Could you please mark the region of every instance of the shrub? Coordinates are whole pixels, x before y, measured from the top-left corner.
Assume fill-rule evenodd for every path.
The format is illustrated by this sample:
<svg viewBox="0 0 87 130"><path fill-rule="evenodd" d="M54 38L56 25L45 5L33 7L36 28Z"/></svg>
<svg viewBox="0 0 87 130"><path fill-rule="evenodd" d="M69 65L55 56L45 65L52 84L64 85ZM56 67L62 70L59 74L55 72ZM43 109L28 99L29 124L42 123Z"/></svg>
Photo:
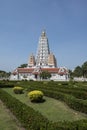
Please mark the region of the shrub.
<svg viewBox="0 0 87 130"><path fill-rule="evenodd" d="M4 90L0 89L0 98L4 103L7 107L8 108L10 109L13 114L14 114L21 124L26 130L46 130L46 127L49 122L47 118L46 118L38 112L36 111L32 108L28 106L24 103L23 103L17 99L6 92ZM49 130L48 128L47 130ZM54 130L53 128L52 130Z"/></svg>
<svg viewBox="0 0 87 130"><path fill-rule="evenodd" d="M16 86L13 88L14 93L17 94L22 94L24 89L22 87Z"/></svg>
<svg viewBox="0 0 87 130"><path fill-rule="evenodd" d="M36 90L29 92L28 95L31 101L34 102L39 102L43 101L43 95L44 95L42 91Z"/></svg>

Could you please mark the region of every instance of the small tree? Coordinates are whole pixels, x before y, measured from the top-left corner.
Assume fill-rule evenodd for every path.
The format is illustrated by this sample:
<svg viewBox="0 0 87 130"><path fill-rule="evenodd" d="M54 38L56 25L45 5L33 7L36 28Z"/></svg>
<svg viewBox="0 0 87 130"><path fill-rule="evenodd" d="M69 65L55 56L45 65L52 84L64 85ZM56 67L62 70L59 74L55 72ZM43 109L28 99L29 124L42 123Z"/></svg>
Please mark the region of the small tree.
<svg viewBox="0 0 87 130"><path fill-rule="evenodd" d="M9 77L11 73L9 72L5 72L7 71L0 70L0 78L9 78Z"/></svg>
<svg viewBox="0 0 87 130"><path fill-rule="evenodd" d="M82 66L83 76L87 78L87 60Z"/></svg>
<svg viewBox="0 0 87 130"><path fill-rule="evenodd" d="M17 68L23 68L27 67L27 64L22 64Z"/></svg>
<svg viewBox="0 0 87 130"><path fill-rule="evenodd" d="M69 70L69 76L70 80L73 80L73 74L72 70Z"/></svg>
<svg viewBox="0 0 87 130"><path fill-rule="evenodd" d="M83 75L82 68L79 66L77 66L74 71L73 74L75 77L81 77Z"/></svg>
<svg viewBox="0 0 87 130"><path fill-rule="evenodd" d="M52 76L51 75L48 71L43 71L40 75L41 78L44 79L48 79Z"/></svg>

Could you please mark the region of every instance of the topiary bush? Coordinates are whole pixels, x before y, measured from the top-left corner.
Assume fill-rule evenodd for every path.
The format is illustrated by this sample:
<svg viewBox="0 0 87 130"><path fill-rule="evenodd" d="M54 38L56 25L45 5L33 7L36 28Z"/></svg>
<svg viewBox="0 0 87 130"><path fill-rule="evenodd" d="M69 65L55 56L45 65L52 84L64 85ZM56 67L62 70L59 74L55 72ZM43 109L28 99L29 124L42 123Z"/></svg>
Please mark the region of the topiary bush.
<svg viewBox="0 0 87 130"><path fill-rule="evenodd" d="M22 94L24 89L22 87L16 86L13 88L14 93L17 94Z"/></svg>
<svg viewBox="0 0 87 130"><path fill-rule="evenodd" d="M43 95L44 95L42 91L36 90L34 90L30 92L29 91L28 95L32 103L33 102L42 102L43 100Z"/></svg>

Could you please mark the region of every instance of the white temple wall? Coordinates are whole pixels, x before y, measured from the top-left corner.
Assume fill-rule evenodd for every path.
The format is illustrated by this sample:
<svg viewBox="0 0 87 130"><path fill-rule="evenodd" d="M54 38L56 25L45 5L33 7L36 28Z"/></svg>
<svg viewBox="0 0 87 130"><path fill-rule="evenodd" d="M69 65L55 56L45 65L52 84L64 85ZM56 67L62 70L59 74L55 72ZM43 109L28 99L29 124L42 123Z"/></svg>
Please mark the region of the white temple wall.
<svg viewBox="0 0 87 130"><path fill-rule="evenodd" d="M52 78L51 76L50 80L59 81L67 81L68 79L68 75L64 75L54 74L56 75L52 75Z"/></svg>
<svg viewBox="0 0 87 130"><path fill-rule="evenodd" d="M12 75L11 73L10 80L26 80L24 79L28 80L32 80L37 81L35 80L40 80L39 74L37 77L37 79L36 79L34 74L28 73L20 73L16 75ZM68 75L69 74L65 75L60 75L57 73L52 73L51 76L50 80L59 81L68 81L69 80Z"/></svg>
<svg viewBox="0 0 87 130"><path fill-rule="evenodd" d="M11 73L10 80L18 80L18 75L12 75Z"/></svg>

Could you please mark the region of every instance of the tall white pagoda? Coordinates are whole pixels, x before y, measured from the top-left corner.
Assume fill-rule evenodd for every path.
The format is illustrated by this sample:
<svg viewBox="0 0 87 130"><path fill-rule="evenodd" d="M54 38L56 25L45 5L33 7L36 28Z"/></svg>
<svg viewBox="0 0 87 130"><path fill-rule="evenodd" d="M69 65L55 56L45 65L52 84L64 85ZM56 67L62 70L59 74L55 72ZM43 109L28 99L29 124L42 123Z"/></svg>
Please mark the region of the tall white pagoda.
<svg viewBox="0 0 87 130"><path fill-rule="evenodd" d="M41 36L40 35L38 46L36 56L36 60L34 56L35 55L30 55L29 60L28 67L32 67L37 68L35 67L47 68L52 67L53 68L57 67L56 59L54 54L51 52L50 51L48 40L47 36L46 35L45 31L42 31Z"/></svg>
<svg viewBox="0 0 87 130"><path fill-rule="evenodd" d="M50 53L49 45L47 36L46 35L45 31L42 31L42 33L39 39L39 42L36 56L36 66L38 66L47 67L48 65L48 56Z"/></svg>
<svg viewBox="0 0 87 130"><path fill-rule="evenodd" d="M27 67L23 68L19 68L15 69L11 75L11 78L9 79L14 80L21 80L25 79L29 80L33 79L31 80L40 80L40 73L42 73L44 71L48 71L51 75L50 81L51 80L57 81L60 80L64 81L68 80L68 70L64 67L62 67L58 68L57 65L56 59L54 54L51 52L50 51L48 40L47 35L46 37L46 32L44 31L42 31L41 36L40 36L37 50L36 57L32 54L31 54L29 58Z"/></svg>

